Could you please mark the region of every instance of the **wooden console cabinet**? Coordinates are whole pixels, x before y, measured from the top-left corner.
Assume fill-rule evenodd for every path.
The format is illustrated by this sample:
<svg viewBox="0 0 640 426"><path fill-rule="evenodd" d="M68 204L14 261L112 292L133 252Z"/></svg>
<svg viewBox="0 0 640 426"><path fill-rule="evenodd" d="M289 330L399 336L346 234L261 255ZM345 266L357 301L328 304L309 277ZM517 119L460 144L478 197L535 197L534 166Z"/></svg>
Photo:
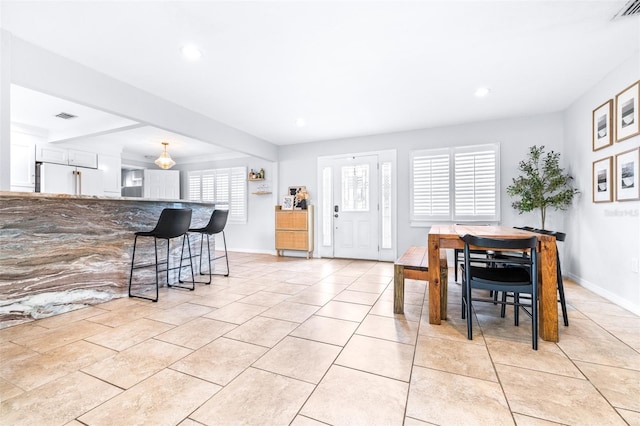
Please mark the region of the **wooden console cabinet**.
<svg viewBox="0 0 640 426"><path fill-rule="evenodd" d="M308 206L307 210L282 210L280 206L276 206L275 217L275 246L278 256L283 255L283 250L298 250L307 252L307 258L312 257L314 240L313 231L313 206Z"/></svg>

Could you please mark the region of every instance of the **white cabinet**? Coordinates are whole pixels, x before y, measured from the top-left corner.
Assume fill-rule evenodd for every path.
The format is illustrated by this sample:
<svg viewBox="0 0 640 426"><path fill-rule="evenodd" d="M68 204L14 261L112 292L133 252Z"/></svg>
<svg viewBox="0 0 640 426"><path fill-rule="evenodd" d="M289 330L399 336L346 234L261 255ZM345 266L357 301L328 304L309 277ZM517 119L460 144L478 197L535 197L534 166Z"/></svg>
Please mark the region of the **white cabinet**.
<svg viewBox="0 0 640 426"><path fill-rule="evenodd" d="M17 132L12 134L11 143L11 167L10 186L11 191L29 192L33 192L35 188L35 143L26 136Z"/></svg>
<svg viewBox="0 0 640 426"><path fill-rule="evenodd" d="M147 170L144 171L144 198L179 200L180 198L180 172L176 170L175 171L165 170Z"/></svg>
<svg viewBox="0 0 640 426"><path fill-rule="evenodd" d="M68 150L60 148L47 145L40 145L40 144L36 146L36 161L43 162L68 165Z"/></svg>
<svg viewBox="0 0 640 426"><path fill-rule="evenodd" d="M97 154L89 152L65 149L47 144L38 144L36 147L36 161L41 162L68 165L91 168L97 168Z"/></svg>
<svg viewBox="0 0 640 426"><path fill-rule="evenodd" d="M70 165L91 168L98 168L97 154L88 152L81 151L69 150L68 153L68 164Z"/></svg>
<svg viewBox="0 0 640 426"><path fill-rule="evenodd" d="M121 197L121 181L122 177L121 168L121 159L120 157L104 155L98 155L98 169L102 171L102 176L104 195Z"/></svg>

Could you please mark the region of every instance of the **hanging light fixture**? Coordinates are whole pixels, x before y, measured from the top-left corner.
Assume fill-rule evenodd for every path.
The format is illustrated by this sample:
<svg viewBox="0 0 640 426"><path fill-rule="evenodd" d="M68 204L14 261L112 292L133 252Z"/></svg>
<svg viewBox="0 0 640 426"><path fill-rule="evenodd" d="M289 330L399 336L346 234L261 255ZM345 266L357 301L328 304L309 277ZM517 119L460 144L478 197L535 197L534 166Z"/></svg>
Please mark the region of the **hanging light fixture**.
<svg viewBox="0 0 640 426"><path fill-rule="evenodd" d="M167 151L168 142L162 142L163 147L164 145L164 150L155 162L156 165L163 169L168 169L172 167L176 164L175 161L173 161L171 157Z"/></svg>

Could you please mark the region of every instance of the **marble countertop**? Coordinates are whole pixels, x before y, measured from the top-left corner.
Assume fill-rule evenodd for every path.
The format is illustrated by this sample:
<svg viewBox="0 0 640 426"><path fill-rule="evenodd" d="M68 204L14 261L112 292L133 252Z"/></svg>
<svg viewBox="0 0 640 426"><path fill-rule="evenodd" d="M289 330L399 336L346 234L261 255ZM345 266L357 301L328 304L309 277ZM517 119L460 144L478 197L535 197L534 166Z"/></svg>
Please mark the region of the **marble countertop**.
<svg viewBox="0 0 640 426"><path fill-rule="evenodd" d="M224 205L229 204L226 202L205 202L185 200L180 199L176 200L166 199L155 199L136 197L123 197L101 196L77 195L28 192L4 191L0 191L0 198L36 198L41 199L45 198L52 199L77 199L96 200L119 201L157 202L180 203L188 203L210 205Z"/></svg>

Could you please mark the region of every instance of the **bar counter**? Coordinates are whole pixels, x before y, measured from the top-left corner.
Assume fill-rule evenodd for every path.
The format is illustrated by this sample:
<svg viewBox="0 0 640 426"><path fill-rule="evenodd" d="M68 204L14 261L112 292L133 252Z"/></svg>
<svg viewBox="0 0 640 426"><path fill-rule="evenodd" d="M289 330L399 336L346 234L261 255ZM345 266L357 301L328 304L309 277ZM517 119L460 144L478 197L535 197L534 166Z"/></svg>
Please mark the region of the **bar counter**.
<svg viewBox="0 0 640 426"><path fill-rule="evenodd" d="M126 296L134 232L153 229L163 208L192 208L192 227L205 226L216 204L185 201L154 200L128 197L121 198L13 192L0 192L0 328L34 320Z"/></svg>

